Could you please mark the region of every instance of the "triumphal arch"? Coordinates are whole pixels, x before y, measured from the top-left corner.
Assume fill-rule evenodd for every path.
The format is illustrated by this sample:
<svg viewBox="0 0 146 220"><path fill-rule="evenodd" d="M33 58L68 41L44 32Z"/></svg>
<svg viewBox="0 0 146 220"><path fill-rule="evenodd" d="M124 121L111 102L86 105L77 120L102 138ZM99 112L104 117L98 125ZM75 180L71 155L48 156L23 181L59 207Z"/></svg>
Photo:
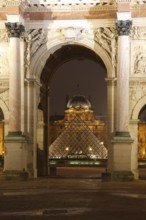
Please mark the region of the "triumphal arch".
<svg viewBox="0 0 146 220"><path fill-rule="evenodd" d="M141 0L48 0L2 0L0 3L0 108L3 114L4 128L4 176L27 176L36 178L38 171L38 161L37 157L38 147L38 142L42 141L43 151L43 172L44 176L49 174L48 162L48 128L50 87L49 86L51 77L58 67L69 60L77 58L86 58L94 61L100 64L107 72L106 82L107 86L108 138L108 170L111 174L113 180L122 179L138 179L137 147L138 145L138 116L140 111L146 103L146 3ZM43 123L40 123L38 119L38 109L42 111Z"/></svg>

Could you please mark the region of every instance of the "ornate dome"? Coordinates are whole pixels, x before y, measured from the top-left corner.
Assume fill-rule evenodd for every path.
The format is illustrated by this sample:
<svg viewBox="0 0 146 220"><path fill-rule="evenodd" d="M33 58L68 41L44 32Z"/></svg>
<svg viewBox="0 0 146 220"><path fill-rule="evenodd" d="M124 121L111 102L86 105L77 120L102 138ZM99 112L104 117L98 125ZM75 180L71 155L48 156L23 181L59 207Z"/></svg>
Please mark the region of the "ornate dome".
<svg viewBox="0 0 146 220"><path fill-rule="evenodd" d="M74 96L70 99L69 100L67 104L67 108L69 109L73 108L77 109L75 108L90 109L91 109L91 104L90 102L85 96L81 95L76 95Z"/></svg>

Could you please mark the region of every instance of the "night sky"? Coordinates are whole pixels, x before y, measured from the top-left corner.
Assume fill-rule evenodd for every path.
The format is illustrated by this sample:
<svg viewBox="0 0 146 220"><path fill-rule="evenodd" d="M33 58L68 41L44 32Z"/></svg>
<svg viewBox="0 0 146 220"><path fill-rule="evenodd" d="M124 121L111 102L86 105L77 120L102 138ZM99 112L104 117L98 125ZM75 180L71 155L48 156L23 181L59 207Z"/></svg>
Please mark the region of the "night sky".
<svg viewBox="0 0 146 220"><path fill-rule="evenodd" d="M106 115L107 111L107 91L105 79L106 77L106 71L98 64L92 61L88 60L71 60L71 61L64 63L55 73L51 81L51 88L50 111L51 115L57 114L58 115L63 115L66 108L66 96L70 97L77 94L84 95L88 98L90 99L92 107L96 116L101 115Z"/></svg>

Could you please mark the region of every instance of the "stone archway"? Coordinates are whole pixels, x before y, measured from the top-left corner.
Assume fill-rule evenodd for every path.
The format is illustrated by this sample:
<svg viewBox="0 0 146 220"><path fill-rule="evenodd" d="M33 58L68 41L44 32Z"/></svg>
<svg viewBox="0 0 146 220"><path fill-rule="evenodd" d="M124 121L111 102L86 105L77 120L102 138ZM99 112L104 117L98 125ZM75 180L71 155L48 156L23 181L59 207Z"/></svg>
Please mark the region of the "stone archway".
<svg viewBox="0 0 146 220"><path fill-rule="evenodd" d="M141 97L141 99L139 99L137 103L135 105L131 113L131 120L138 120L138 116L140 112L140 111L146 103L146 96L142 96L144 97Z"/></svg>
<svg viewBox="0 0 146 220"><path fill-rule="evenodd" d="M107 78L111 79L115 77L115 72L113 69L113 67L111 59L105 50L94 41L90 39L87 38L83 40L80 40L80 42L72 42L72 43L68 41L60 41L59 39L55 39L55 42L50 42L40 48L34 56L31 62L29 74L30 75L25 77L35 77L35 80L36 78L39 83L40 81L41 75L45 65L47 61L52 54L56 54L54 53L59 50L63 47L69 45L80 46L90 50L91 51L97 55L102 61L107 71Z"/></svg>
<svg viewBox="0 0 146 220"><path fill-rule="evenodd" d="M145 145L145 136L144 139L140 137L144 136L143 135L143 126L145 130L145 124L143 123L138 123L140 122L139 119L139 115L141 111L146 104L146 96L144 96L140 98L136 104L133 109L131 116L133 124L133 134L135 137L135 144L137 148L137 156L140 160L141 156L140 148ZM134 122L135 120L135 124Z"/></svg>
<svg viewBox="0 0 146 220"><path fill-rule="evenodd" d="M64 45L63 47L57 50L57 51L50 55L42 71L42 73L40 79L40 85L41 83L40 92L40 110L41 108L43 113L44 127L44 133L43 131L44 137L44 151L42 156L44 159L44 174L47 175L48 171L48 123L49 125L48 116L48 108L49 86L51 78L58 67L64 63L69 61L73 59L83 59L87 58L99 64L106 70L106 68L103 62L99 56L93 51L89 49L82 46L76 45Z"/></svg>
<svg viewBox="0 0 146 220"><path fill-rule="evenodd" d="M130 128L131 136L134 142L133 141L132 153L131 155L133 159L133 164L136 163L138 168L138 126L139 118L138 120L139 114L140 112L143 107L146 103L146 96L144 96L140 98L135 105L132 110L130 116ZM134 172L136 179L138 179L139 175L137 170L134 171Z"/></svg>
<svg viewBox="0 0 146 220"><path fill-rule="evenodd" d="M43 175L47 175L48 171L47 161L48 159L47 154L47 150L48 142L47 138L48 130L47 132L48 119L47 114L48 116L48 105L49 81L51 78L54 71L63 63L74 58L81 57L85 58L86 57L99 63L106 69L107 73L107 90L108 96L107 94L108 116L108 123L109 131L112 132L114 128L114 112L115 108L114 106L115 100L114 102L115 97L114 93L115 87L114 81L115 77L115 70L113 70L113 66L111 61L111 57L107 53L99 44L92 39L88 39L88 35L87 38L81 39L80 42L70 42L66 40L60 40L59 37L54 40L47 43L42 46L33 57L31 61L30 66L29 73L25 77L37 83L38 87L34 85L34 89L32 93L32 100L38 100L35 107L39 106L44 109L43 112L43 116L44 120L43 127L44 132L42 132L44 141L45 148L45 152L42 156L42 160L45 161L45 170L43 167ZM67 51L63 53L69 54L63 60L61 56L62 51ZM72 58L69 52L69 48L73 48ZM33 148L36 149L37 144L34 140ZM37 123L34 118L34 127L37 128ZM33 111L36 115L37 110L32 107ZM81 48L80 52L77 48ZM46 68L48 71L47 73ZM32 105L32 103L29 104ZM29 117L32 118L32 116ZM35 157L34 160L35 162Z"/></svg>

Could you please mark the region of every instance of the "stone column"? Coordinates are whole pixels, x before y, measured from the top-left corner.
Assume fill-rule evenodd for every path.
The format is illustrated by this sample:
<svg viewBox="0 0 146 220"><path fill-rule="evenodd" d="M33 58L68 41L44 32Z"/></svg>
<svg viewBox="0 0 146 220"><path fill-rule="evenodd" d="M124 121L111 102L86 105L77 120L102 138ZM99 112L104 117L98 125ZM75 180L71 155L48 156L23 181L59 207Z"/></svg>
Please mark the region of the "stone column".
<svg viewBox="0 0 146 220"><path fill-rule="evenodd" d="M130 44L129 35L132 24L133 23L129 20L117 20L116 25L118 33L118 53L117 72L117 102L116 109L117 113L116 118L116 135L130 136L129 131L129 83L130 53Z"/></svg>
<svg viewBox="0 0 146 220"><path fill-rule="evenodd" d="M23 25L22 25L18 23L11 23L9 22L5 24L8 32L9 40L10 38L9 45L9 67L10 71L9 86L9 110L10 114L9 123L9 132L16 132L18 135L20 131L21 133L21 78L20 50L20 37L24 29Z"/></svg>
<svg viewBox="0 0 146 220"><path fill-rule="evenodd" d="M132 147L133 141L131 138L129 130L129 81L130 59L130 42L129 35L132 24L133 23L129 20L117 20L116 25L118 33L118 52L117 75L117 85L116 108L116 131L112 140L112 154L111 152L112 158L112 178L115 180L132 180L135 178L133 169L132 160Z"/></svg>
<svg viewBox="0 0 146 220"><path fill-rule="evenodd" d="M20 37L24 29L23 25L19 23L13 23L10 22L6 23L6 28L8 33L9 39L9 70L10 74L9 83L9 116L10 114L9 123L9 130L8 134L5 138L5 145L4 166L4 176L7 178L23 178L27 176L27 147L25 138L22 134L21 129L21 68Z"/></svg>

